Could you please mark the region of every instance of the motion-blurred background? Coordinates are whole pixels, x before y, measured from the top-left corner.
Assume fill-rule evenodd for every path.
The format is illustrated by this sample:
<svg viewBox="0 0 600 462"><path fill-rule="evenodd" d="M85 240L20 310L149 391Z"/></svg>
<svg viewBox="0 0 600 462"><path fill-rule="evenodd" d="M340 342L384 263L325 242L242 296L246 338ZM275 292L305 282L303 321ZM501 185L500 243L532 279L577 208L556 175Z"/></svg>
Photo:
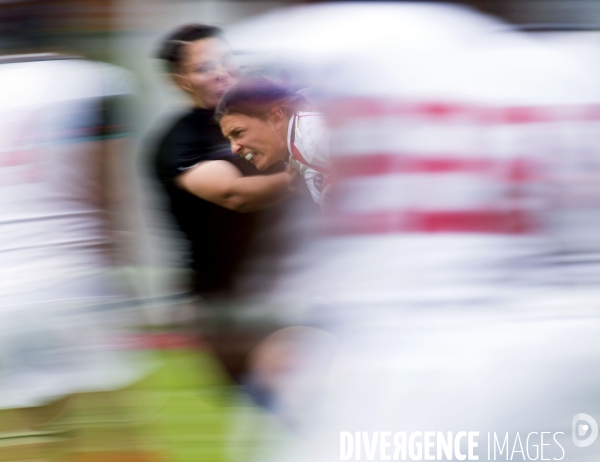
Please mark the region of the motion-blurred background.
<svg viewBox="0 0 600 462"><path fill-rule="evenodd" d="M185 104L180 92L169 84L162 65L155 57L158 45L164 34L183 23L198 22L222 26L227 31L257 16L283 8L325 2L265 0L0 0L0 54L57 52L112 64L129 71L128 81L134 88L135 98L129 118L132 143L122 152L123 180L133 185L133 193L125 203L122 218L134 236L129 251L136 255L122 271L122 279L133 288L139 303L125 309L134 312L136 334L124 337L131 349L154 352L156 368L145 379L115 394L89 394L79 399L67 419L57 423L47 435L19 433L18 438L39 438L32 444L51 444L71 438L65 434L77 429L79 453L73 460L98 461L174 460L191 461L248 460L270 446L282 445L287 430L280 422L233 389L214 359L188 330L196 315L186 296L179 265L181 249L177 234L163 218L163 201L148 177L147 159L154 128ZM600 76L600 2L592 0L473 0L442 3L463 5L504 21L508 30L517 30L541 39L555 50L571 56L579 65L584 77ZM24 449L22 455L9 454L6 460L26 460L34 457ZM261 323L261 306L245 308L259 312L251 321ZM14 441L15 431L2 435L2 441ZM16 417L5 414L0 422L10 422ZM597 161L591 163L590 176L594 178ZM25 449L32 442L22 440ZM581 180L589 186L590 178Z"/></svg>
<svg viewBox="0 0 600 462"><path fill-rule="evenodd" d="M145 256L152 296L160 295L174 291L172 278L164 275L160 269L168 268L177 262L168 232L153 212L160 201L144 181L143 169L139 168L148 147L140 143L143 135L170 111L177 111L183 102L181 94L174 88L169 92L162 64L155 57L158 44L166 32L183 23L200 22L227 27L254 16L284 7L305 4L327 3L317 1L243 0L73 0L5 0L0 3L0 16L2 23L2 36L0 46L7 52L26 50L56 51L115 64L131 71L137 88L137 98L134 121L136 142L131 155L131 173L135 178L146 226L139 223L141 253ZM589 66L598 66L600 54L600 2L587 0L456 0L442 3L465 5L508 22L518 29L545 36L559 46L580 57ZM154 269L162 273L156 278Z"/></svg>

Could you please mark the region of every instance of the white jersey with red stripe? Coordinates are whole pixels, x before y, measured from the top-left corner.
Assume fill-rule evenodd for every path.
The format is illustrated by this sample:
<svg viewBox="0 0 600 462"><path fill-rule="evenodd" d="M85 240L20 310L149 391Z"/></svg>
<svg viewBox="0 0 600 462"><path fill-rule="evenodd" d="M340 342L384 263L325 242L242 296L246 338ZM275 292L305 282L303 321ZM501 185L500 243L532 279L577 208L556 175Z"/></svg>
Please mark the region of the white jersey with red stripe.
<svg viewBox="0 0 600 462"><path fill-rule="evenodd" d="M330 147L330 139L323 114L316 112L297 112L291 119L289 123L287 144L290 155L289 162L290 166L299 171L303 177L315 202L323 206L327 196L326 191L331 182Z"/></svg>
<svg viewBox="0 0 600 462"><path fill-rule="evenodd" d="M288 376L280 380L279 409L293 413L299 437L275 458L287 462L391 459L383 439L388 429L412 431L478 429L484 459L486 429L513 435L528 429L556 427L568 441L571 421L579 408L600 415L598 404L590 399L598 385L591 371L598 370L598 290L600 242L590 231L600 225L600 191L596 188L600 162L600 111L596 109L597 91L588 91L587 77L566 57L542 46L538 41L488 17L456 6L408 2L348 2L289 9L286 13L261 17L239 28L239 42L246 50L280 52L285 62L302 53L300 69L319 84L318 92L327 96L324 107L331 133L330 155L335 174L336 199L326 216L336 234L327 234L308 254L312 261L294 281L282 286L279 307L307 300L308 323L331 330L340 343L339 353L326 373L313 372L322 366L299 347ZM566 441L565 451L573 461L597 459L598 444L585 454ZM318 383L323 375L323 393L305 392L307 383ZM372 33L356 35L357 20ZM352 450L341 436L355 436ZM426 444L415 459L428 458ZM323 348L313 357L327 357Z"/></svg>
<svg viewBox="0 0 600 462"><path fill-rule="evenodd" d="M598 443L585 454L568 442L571 420L580 408L597 419L599 404L592 399L598 384L591 371L598 370L598 284L591 282L600 277L600 231L600 200L597 175L600 170L600 112L595 104L600 98L584 74L565 56L496 20L457 6L410 2L349 2L312 5L254 19L239 28L239 43L248 51L280 52L284 62L302 54L298 67L318 85L317 92L328 97L324 109L331 132L330 154L335 174L336 199L326 216L336 234L330 233L308 254L312 262L296 280L282 286L279 307L307 300L310 323L331 330L340 343L339 353L326 373L317 360L326 357L326 348L309 355L299 347L288 376L280 379L279 409L293 411L298 437L271 460L288 462L392 459L387 429L425 432L475 429L481 436L479 458L484 459L486 429L513 435L542 428L562 429L567 457L581 462L598 458ZM304 385L324 381L321 396ZM413 459L428 459L426 441ZM356 35L357 20L372 33ZM351 450L342 435L353 436ZM235 32L227 35L236 44Z"/></svg>
<svg viewBox="0 0 600 462"><path fill-rule="evenodd" d="M60 290L51 288L61 287L59 297L66 298L65 287L70 287L74 297L92 297L87 285L82 295L72 285L86 274L95 275L106 271L110 238L104 215L98 204L100 181L95 173L102 153L100 140L122 134L107 134L109 119L103 120L103 108L110 99L129 95L130 80L122 69L103 64L53 55L44 55L40 58L23 57L22 61L5 59L0 61L0 97L3 103L0 113L0 242L0 300L0 306L10 306L14 299L24 297L30 302L55 297L41 292Z"/></svg>
<svg viewBox="0 0 600 462"><path fill-rule="evenodd" d="M145 367L138 359L138 354L123 351L116 340L122 337L112 328L119 323L120 315L129 305L128 294L121 289L122 276L117 276L110 265L111 228L106 218L114 210L103 205L105 183L100 171L109 164L106 139L126 135L122 125L114 123L116 112L110 109L117 99L131 96L132 82L124 70L109 65L56 55L47 54L0 57L0 238L0 409L18 408L43 405L74 393L115 389L138 380Z"/></svg>

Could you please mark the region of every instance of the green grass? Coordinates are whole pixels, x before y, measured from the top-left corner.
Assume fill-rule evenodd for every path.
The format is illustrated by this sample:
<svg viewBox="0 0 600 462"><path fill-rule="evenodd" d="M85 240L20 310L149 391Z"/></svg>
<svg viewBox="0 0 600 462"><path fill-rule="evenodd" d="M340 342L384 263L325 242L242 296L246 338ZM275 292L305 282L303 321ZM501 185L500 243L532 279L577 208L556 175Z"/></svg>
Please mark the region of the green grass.
<svg viewBox="0 0 600 462"><path fill-rule="evenodd" d="M183 348L149 351L156 365L144 379L124 389L113 391L86 393L57 401L46 406L24 410L6 410L0 414L0 431L5 437L0 448L0 461L41 460L68 462L208 462L251 461L267 447L277 448L283 434L281 427L272 416L254 405L237 388L227 381L218 364L208 352Z"/></svg>
<svg viewBox="0 0 600 462"><path fill-rule="evenodd" d="M70 426L77 429L79 451L143 451L161 455L159 459L170 462L224 462L234 460L250 461L258 449L271 442L275 444L279 437L278 431L273 432L268 424L271 417L244 398L236 387L227 382L218 365L208 353L202 351L184 350L164 350L155 352L158 367L142 381L127 389L109 393L96 393L79 396L74 407L75 413L70 419ZM244 424L240 424L240 415L244 418Z"/></svg>
<svg viewBox="0 0 600 462"><path fill-rule="evenodd" d="M164 440L165 447L175 460L183 462L192 461L204 461L219 462L227 460L226 453L228 435L232 417L231 404L235 398L232 391L210 356L204 352L168 350L162 353L162 364L149 380L150 390L154 390L156 404L159 408L157 416L157 427Z"/></svg>

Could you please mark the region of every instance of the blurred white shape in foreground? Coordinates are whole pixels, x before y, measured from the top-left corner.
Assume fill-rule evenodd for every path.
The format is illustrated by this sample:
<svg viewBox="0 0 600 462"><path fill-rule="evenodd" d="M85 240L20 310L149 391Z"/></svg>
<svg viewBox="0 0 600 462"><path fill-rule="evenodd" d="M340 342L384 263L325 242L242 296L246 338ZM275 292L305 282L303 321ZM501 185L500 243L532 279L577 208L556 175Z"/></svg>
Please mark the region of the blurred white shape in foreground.
<svg viewBox="0 0 600 462"><path fill-rule="evenodd" d="M125 135L124 125L116 119L116 101L130 94L131 84L122 71L112 66L51 54L4 57L0 59L0 270L0 408L16 408L43 405L76 392L115 389L136 380L145 367L120 352L123 345L118 326L125 323L121 316L129 297L113 273L115 266L113 247L116 229L109 219L113 211L108 198L121 186L110 182L111 160L114 155L126 155L116 147L116 139Z"/></svg>
<svg viewBox="0 0 600 462"><path fill-rule="evenodd" d="M330 384L318 398L305 396L314 406L302 405L292 385L281 388L281 401L294 402L301 433L313 444L300 443L287 451L285 460L339 460L339 431L474 431L525 432L562 431L570 439L571 418L579 411L600 417L595 371L600 359L597 283L600 279L600 136L600 85L585 63L469 9L445 5L365 2L288 8L246 21L228 30L228 38L246 61L290 69L293 80L312 87L331 124L338 193L337 207L328 218L332 232L310 255L315 264L303 274L293 274L281 288L281 302L290 305L311 305L307 321L336 333L341 342L341 352L333 363ZM565 438L566 455L576 461L597 457L598 448L577 449ZM480 458L485 459L485 446L481 443Z"/></svg>

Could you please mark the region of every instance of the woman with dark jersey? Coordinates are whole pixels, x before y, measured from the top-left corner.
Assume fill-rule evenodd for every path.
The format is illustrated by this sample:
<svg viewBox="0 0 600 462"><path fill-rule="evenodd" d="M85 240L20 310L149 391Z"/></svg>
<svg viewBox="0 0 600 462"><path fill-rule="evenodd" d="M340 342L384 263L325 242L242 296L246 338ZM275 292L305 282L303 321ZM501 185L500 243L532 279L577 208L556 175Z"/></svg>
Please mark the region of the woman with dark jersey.
<svg viewBox="0 0 600 462"><path fill-rule="evenodd" d="M158 143L153 160L154 171L167 197L169 210L188 242L190 250L190 266L193 271L193 290L212 306L219 306L220 301L231 297L236 276L254 234L257 217L255 211L275 205L291 195L295 187L295 174L285 170L282 164L261 175L250 163L232 154L214 118L214 110L223 94L237 79L237 70L232 61L232 54L224 40L220 29L212 26L191 24L178 29L164 40L158 56L165 61L172 80L188 95L193 107L169 128ZM237 379L243 369L240 355L224 356L224 351L231 352L235 346L229 344L220 349L221 339L208 339L232 376Z"/></svg>

